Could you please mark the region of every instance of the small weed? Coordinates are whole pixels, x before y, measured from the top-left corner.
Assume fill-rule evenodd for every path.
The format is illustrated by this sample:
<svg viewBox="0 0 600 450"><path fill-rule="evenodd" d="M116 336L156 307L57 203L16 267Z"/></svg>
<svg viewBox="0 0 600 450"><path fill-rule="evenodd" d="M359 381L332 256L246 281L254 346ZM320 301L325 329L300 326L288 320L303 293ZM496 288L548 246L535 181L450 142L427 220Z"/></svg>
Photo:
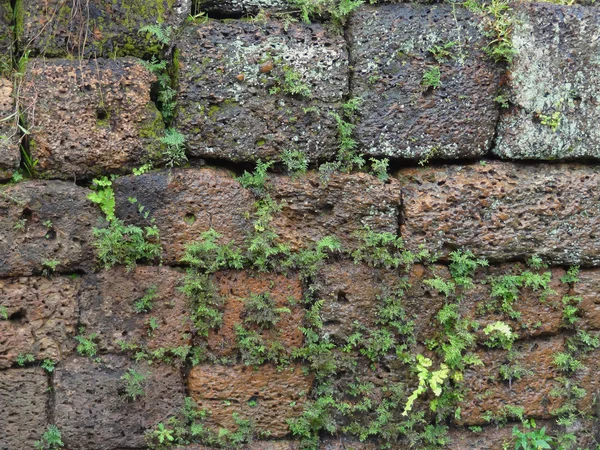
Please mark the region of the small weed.
<svg viewBox="0 0 600 450"><path fill-rule="evenodd" d="M36 360L33 354L18 354L16 361L19 366L24 366L28 363L32 363Z"/></svg>
<svg viewBox="0 0 600 450"><path fill-rule="evenodd" d="M268 176L268 169L275 163L271 162L263 162L259 159L257 160L255 170L251 173L244 171L243 175L237 178L237 181L245 188L252 190L257 195L261 196L265 191L265 186Z"/></svg>
<svg viewBox="0 0 600 450"><path fill-rule="evenodd" d="M156 24L152 24L143 27L139 29L138 33L146 33L154 38L164 46L169 45L173 34L173 30L171 26L165 26Z"/></svg>
<svg viewBox="0 0 600 450"><path fill-rule="evenodd" d="M435 89L439 88L441 85L441 73L439 67L435 66L431 67L424 72L422 78L421 85L426 89L430 88Z"/></svg>
<svg viewBox="0 0 600 450"><path fill-rule="evenodd" d="M515 450L533 450L552 449L551 445L555 440L550 436L546 435L546 427L536 430L535 421L532 419L524 422L524 426L532 431L523 432L516 426L513 427L512 434L515 445Z"/></svg>
<svg viewBox="0 0 600 450"><path fill-rule="evenodd" d="M282 92L285 94L292 96L298 96L307 98L311 97L312 93L309 85L304 82L301 74L289 66L285 66L282 68L283 74L283 79L277 78L278 85L271 88L269 92L272 95Z"/></svg>
<svg viewBox="0 0 600 450"><path fill-rule="evenodd" d="M75 340L79 343L76 349L79 354L83 356L94 357L97 353L98 347L94 340L98 337L98 333L92 333L87 336L88 337L84 336L85 328L81 327L79 330L79 335L75 336Z"/></svg>
<svg viewBox="0 0 600 450"><path fill-rule="evenodd" d="M497 322L487 325L483 331L489 337L485 344L490 347L497 347L510 350L514 341L518 338L517 334L513 332L509 325L501 321L497 321Z"/></svg>
<svg viewBox="0 0 600 450"><path fill-rule="evenodd" d="M263 329L271 328L279 322L282 313L292 313L288 308L277 308L275 302L269 293L268 292L261 294L256 294L252 293L249 298L244 299L245 309L244 313L245 317L244 322L249 324L253 324Z"/></svg>
<svg viewBox="0 0 600 450"><path fill-rule="evenodd" d="M115 219L114 209L115 211L115 201L114 192L112 188L112 180L107 177L103 177L98 179L94 179L91 188L95 191L88 194L87 198L99 206L106 217L107 221L111 221Z"/></svg>
<svg viewBox="0 0 600 450"><path fill-rule="evenodd" d="M49 425L46 432L42 436L40 440L35 442L34 446L36 450L52 450L60 448L64 446L60 430L54 425Z"/></svg>
<svg viewBox="0 0 600 450"><path fill-rule="evenodd" d="M42 369L46 370L48 373L52 373L54 371L56 364L57 363L50 359L44 359L41 365Z"/></svg>
<svg viewBox="0 0 600 450"><path fill-rule="evenodd" d="M129 368L126 373L122 375L120 379L125 385L125 392L124 396L131 401L135 401L137 398L145 395L144 386L145 383L149 374L140 372L133 368Z"/></svg>
<svg viewBox="0 0 600 450"><path fill-rule="evenodd" d="M556 111L550 115L539 114L540 123L551 128L553 132L556 132L560 125L561 124L562 114L560 111Z"/></svg>
<svg viewBox="0 0 600 450"><path fill-rule="evenodd" d="M380 180L384 182L389 180L388 168L389 164L389 158L383 158L379 160L375 158L370 158L369 160L371 163L371 172Z"/></svg>
<svg viewBox="0 0 600 450"><path fill-rule="evenodd" d="M155 317L150 317L147 322L148 330L148 336L152 337L154 335L154 331L158 329L160 326L157 318Z"/></svg>
<svg viewBox="0 0 600 450"><path fill-rule="evenodd" d="M458 45L457 41L451 41L438 45L432 45L426 50L431 53L437 62L442 63L449 60L455 59L454 51L454 47Z"/></svg>
<svg viewBox="0 0 600 450"><path fill-rule="evenodd" d="M139 299L135 301L133 307L135 312L139 313L143 313L151 311L153 306L153 301L157 295L157 286L152 284L146 291L145 295Z"/></svg>
<svg viewBox="0 0 600 450"><path fill-rule="evenodd" d="M166 146L166 150L162 152L161 158L167 167L179 166L180 165L187 161L187 157L185 153L185 136L175 129L171 128L166 128L164 136L159 141Z"/></svg>
<svg viewBox="0 0 600 450"><path fill-rule="evenodd" d="M8 320L9 316L8 315L8 310L5 306L1 305L0 306L0 320Z"/></svg>
<svg viewBox="0 0 600 450"><path fill-rule="evenodd" d="M21 231L25 232L27 220L24 218L20 219L13 225L13 230L17 231Z"/></svg>
<svg viewBox="0 0 600 450"><path fill-rule="evenodd" d="M284 150L280 156L282 161L285 166L287 171L292 173L295 175L305 174L308 168L309 163L309 159L302 151L298 150Z"/></svg>

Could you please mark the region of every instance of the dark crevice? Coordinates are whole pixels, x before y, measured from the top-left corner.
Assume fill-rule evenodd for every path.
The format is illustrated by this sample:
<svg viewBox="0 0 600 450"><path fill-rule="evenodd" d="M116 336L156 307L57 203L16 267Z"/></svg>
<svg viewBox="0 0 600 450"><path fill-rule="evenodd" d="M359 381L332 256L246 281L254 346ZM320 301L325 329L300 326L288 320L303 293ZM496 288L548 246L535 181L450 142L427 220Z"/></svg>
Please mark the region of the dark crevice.
<svg viewBox="0 0 600 450"><path fill-rule="evenodd" d="M50 372L46 371L47 381L48 385L46 403L46 413L48 424L55 424L55 413L56 397L54 379L54 371Z"/></svg>

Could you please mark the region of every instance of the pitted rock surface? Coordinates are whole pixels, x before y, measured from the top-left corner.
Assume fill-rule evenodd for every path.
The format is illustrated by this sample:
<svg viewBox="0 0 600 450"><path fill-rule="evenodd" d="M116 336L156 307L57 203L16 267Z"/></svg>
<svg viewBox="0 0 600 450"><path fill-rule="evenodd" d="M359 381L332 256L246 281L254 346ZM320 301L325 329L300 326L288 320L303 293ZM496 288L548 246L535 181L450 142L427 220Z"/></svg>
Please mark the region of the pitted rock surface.
<svg viewBox="0 0 600 450"><path fill-rule="evenodd" d="M95 176L101 173L126 173L159 150L164 124L158 111L150 98L150 89L155 77L135 58L118 58L83 61L59 59L50 60L34 59L29 62L24 83L21 103L26 120L31 132L31 157L39 161L36 170L46 177L75 179Z"/></svg>
<svg viewBox="0 0 600 450"><path fill-rule="evenodd" d="M76 343L73 339L78 322L78 303L77 296L81 280L58 276L51 279L40 277L27 277L8 279L0 279L0 305L6 308L8 320L0 320L0 369L9 367L15 363L19 354L31 354L39 361L46 359L60 361L74 351Z"/></svg>
<svg viewBox="0 0 600 450"><path fill-rule="evenodd" d="M600 94L600 41L592 31L600 27L600 10L594 7L566 6L543 3L523 4L516 6L515 23L512 40L516 53L512 66L508 92L510 102L514 105L502 116L499 126L497 144L493 152L503 158L512 159L549 160L600 159L600 131L597 125L600 120L600 110L597 105Z"/></svg>
<svg viewBox="0 0 600 450"><path fill-rule="evenodd" d="M20 162L19 140L17 124L18 118L15 111L15 103L13 97L13 84L11 80L0 76L0 119L3 119L0 123L0 181L9 179L18 167Z"/></svg>
<svg viewBox="0 0 600 450"><path fill-rule="evenodd" d="M34 448L34 443L40 439L46 428L47 421L46 412L46 391L48 384L46 375L41 368L21 368L23 369L0 370L0 427L2 427L2 437L0 441L1 450L26 449Z"/></svg>
<svg viewBox="0 0 600 450"><path fill-rule="evenodd" d="M134 363L128 357L111 355L101 356L101 362L94 362L89 358L75 357L56 367L54 379L55 399L55 422L62 434L62 439L68 449L87 450L94 448L145 448L144 433L149 428L154 428L156 424L177 413L183 405L184 387L178 370L170 366L159 364ZM120 378L130 368L134 368L148 377L144 383L145 394L134 401L129 401L124 397L125 389L124 383Z"/></svg>
<svg viewBox="0 0 600 450"><path fill-rule="evenodd" d="M290 1L286 0L196 0L197 10L205 12L212 16L233 17L238 17L257 14L259 11L264 10L270 12L274 11L281 12L298 9Z"/></svg>
<svg viewBox="0 0 600 450"><path fill-rule="evenodd" d="M352 95L364 99L359 109L356 134L364 152L371 155L417 160L473 158L485 154L491 146L498 114L498 107L494 100L499 86L500 68L484 54L483 48L488 43L482 32L480 19L465 9L448 5L395 4L361 8L350 18L349 31L350 58L354 71L351 82ZM439 69L441 85L435 89L423 85L424 72ZM449 44L454 44L436 59L431 49Z"/></svg>
<svg viewBox="0 0 600 450"><path fill-rule="evenodd" d="M397 175L403 186L403 221L401 234L409 248L417 249L418 245L425 243L430 250L439 251L444 255L455 249L466 249L493 262L524 259L536 254L548 263L561 265L578 264L590 265L600 263L600 169L594 166L549 164L530 165L489 162L485 165L475 164L401 170Z"/></svg>
<svg viewBox="0 0 600 450"><path fill-rule="evenodd" d="M91 271L95 264L92 228L103 223L102 212L86 198L90 191L69 182L32 180L0 188L0 209L3 213L0 217L0 277L40 274L45 268L44 261L59 261L55 271Z"/></svg>
<svg viewBox="0 0 600 450"><path fill-rule="evenodd" d="M318 24L290 24L286 26L282 22L271 21L263 25L255 25L245 21L233 21L221 22L212 20L204 24L186 30L180 42L179 68L180 76L178 129L185 133L189 154L196 156L241 161L276 159L283 150L300 150L313 160L333 157L337 150L337 124L331 113L338 111L348 91L348 60L343 37ZM294 95L274 91L285 86L287 76L289 86L304 85L310 89L310 96Z"/></svg>
<svg viewBox="0 0 600 450"><path fill-rule="evenodd" d="M35 0L22 3L23 30L19 38L20 48L29 48L35 56L58 57L70 56L81 57L99 57L134 56L147 58L160 53L162 45L148 34L138 32L142 27L157 24L163 28L179 26L190 14L192 0L91 0L86 2L74 3L67 0Z"/></svg>
<svg viewBox="0 0 600 450"><path fill-rule="evenodd" d="M299 328L303 326L304 311L300 305L302 301L302 289L300 281L297 277L245 271L225 271L216 273L214 279L218 295L224 300L223 323L219 328L210 332L208 339L208 347L219 357L230 356L237 351L237 341L235 327L240 324L249 329L255 329L266 342L278 341L282 344L287 352L291 352L292 348L302 346L304 340L303 335ZM278 322L271 328L262 330L251 323L246 322L246 310L244 300L249 299L252 294L259 295L269 293L277 308L288 308L290 313L280 313Z"/></svg>
<svg viewBox="0 0 600 450"><path fill-rule="evenodd" d="M109 271L88 275L83 278L80 297L81 313L80 322L87 330L98 334L97 342L99 350L116 353L120 351L119 340L153 350L160 348L172 348L190 344L189 311L187 297L178 289L184 277L183 272L167 267L150 267L138 266L129 273L124 267L117 267ZM137 312L134 308L134 303L146 296L150 298L151 310ZM150 328L149 323L151 316L157 320L158 328L154 330Z"/></svg>
<svg viewBox="0 0 600 450"><path fill-rule="evenodd" d="M154 219L160 231L164 251L163 263L177 263L184 254L185 245L199 239L201 233L211 228L224 235L224 243L231 241L238 245L242 244L251 229L250 213L253 209L254 197L251 192L243 188L230 172L220 169L205 168L203 169L184 169L151 173L140 176L131 176L119 178L113 183L116 200L116 215L128 223L145 224L149 223L138 213L138 208L141 204L149 214L148 219ZM137 204L131 204L128 200L129 196L137 199Z"/></svg>
<svg viewBox="0 0 600 450"><path fill-rule="evenodd" d="M188 378L188 391L200 408L208 408L212 413L208 419L211 424L230 429L234 428L232 413L238 411L241 418L250 420L255 424L257 431L270 432L270 437L275 438L282 437L288 434L289 430L286 420L297 417L302 414L304 404L312 385L312 377L304 374L301 366L291 366L279 371L275 367L267 365L261 366L259 370L249 366L241 365L231 366L199 365L192 368ZM247 403L253 399L257 406L252 406Z"/></svg>
<svg viewBox="0 0 600 450"><path fill-rule="evenodd" d="M322 184L317 172L309 172L305 175L295 178L273 175L269 180L272 185L271 196L282 205L281 211L274 214L272 225L274 230L279 234L281 241L287 243L294 249L306 247L327 236L336 236L345 250L352 249L362 242L358 233L365 231L366 225L376 232L386 232L397 233L400 201L400 186L394 179L389 183L380 182L376 177L364 173L348 174L333 174L327 184Z"/></svg>

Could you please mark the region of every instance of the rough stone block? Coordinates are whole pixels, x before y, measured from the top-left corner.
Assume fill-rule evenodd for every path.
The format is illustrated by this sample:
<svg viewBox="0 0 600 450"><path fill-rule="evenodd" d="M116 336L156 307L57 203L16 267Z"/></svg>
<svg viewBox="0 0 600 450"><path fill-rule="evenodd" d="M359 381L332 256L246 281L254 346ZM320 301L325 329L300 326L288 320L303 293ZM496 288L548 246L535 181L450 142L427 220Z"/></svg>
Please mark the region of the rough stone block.
<svg viewBox="0 0 600 450"><path fill-rule="evenodd" d="M13 31L11 26L13 13L10 0L1 0L0 3L0 64L4 67L10 67L11 62L10 59L12 53L13 39Z"/></svg>
<svg viewBox="0 0 600 450"><path fill-rule="evenodd" d="M0 123L0 181L9 179L13 173L19 166L20 160L19 139L17 126L18 117L15 112L14 100L12 96L13 90L12 82L8 79L0 76L0 119L6 119Z"/></svg>
<svg viewBox="0 0 600 450"><path fill-rule="evenodd" d="M240 450L300 450L300 445L298 441L255 441L251 443L243 446L242 446ZM178 447L178 449L183 450L213 450L215 447L209 447L201 445L188 445L190 446Z"/></svg>
<svg viewBox="0 0 600 450"><path fill-rule="evenodd" d="M99 174L127 172L160 149L160 140L164 126L159 112L150 98L151 85L155 78L139 61L133 58L84 60L51 60L33 59L28 65L22 93L22 106L25 119L31 133L31 157L39 161L36 168L43 176L69 179L94 176Z"/></svg>
<svg viewBox="0 0 600 450"><path fill-rule="evenodd" d="M477 353L485 365L475 367L466 371L464 380L467 387L464 399L461 403L461 424L470 425L479 425L487 423L483 417L488 410L493 414L502 416L506 404L525 408L525 417L539 419L549 419L553 417L551 413L562 403L561 399L550 394L558 385L555 381L560 374L553 364L554 353L564 350L563 339L560 337L547 339L523 342L513 345L518 355L516 359L510 362L506 350L481 350ZM531 371L520 379L503 380L500 375L500 366L504 364L518 365L523 369Z"/></svg>
<svg viewBox="0 0 600 450"><path fill-rule="evenodd" d="M177 126L186 136L189 153L195 156L241 161L276 159L284 149L301 150L312 160L332 157L337 151L337 125L330 113L338 110L348 89L348 61L343 36L329 31L319 24L287 24L274 21L259 25L244 21L221 22L213 20L185 31L179 45L180 85L178 101L179 111Z"/></svg>
<svg viewBox="0 0 600 450"><path fill-rule="evenodd" d="M321 184L318 173L310 172L303 176L295 178L283 176L270 176L272 186L271 195L275 201L282 203L282 210L274 215L272 224L282 241L288 244L294 249L308 246L324 237L334 235L340 240L344 249L352 249L362 241L355 233L363 231L366 225L376 232L397 232L400 201L400 185L394 180L389 183L382 182L375 177L365 173L347 174L333 174L326 185Z"/></svg>
<svg viewBox="0 0 600 450"><path fill-rule="evenodd" d="M102 363L97 363L88 358L75 357L56 367L54 380L55 396L55 423L61 431L66 448L77 450L86 450L98 448L145 448L144 439L144 432L177 412L183 406L184 388L179 372L171 366L156 364L149 366L143 363L135 366L127 357L111 355L102 357ZM134 401L128 401L124 396L124 383L120 378L128 369L134 367L140 372L148 375L144 384L145 394Z"/></svg>
<svg viewBox="0 0 600 450"><path fill-rule="evenodd" d="M498 131L498 138L494 153L503 158L549 160L600 159L600 131L597 125L600 120L600 109L596 106L600 93L600 60L597 55L600 50L600 42L589 32L600 27L600 11L594 7L566 6L543 3L530 4L526 2L516 8L512 40L516 53L512 66L508 92L510 102L514 105L501 118Z"/></svg>
<svg viewBox="0 0 600 450"><path fill-rule="evenodd" d="M582 312L582 321L577 323L577 328L584 327L591 330L600 330L600 270L595 269L591 270L584 270L579 273L579 281L575 283L570 294L576 296L581 297L582 301L578 307Z"/></svg>
<svg viewBox="0 0 600 450"><path fill-rule="evenodd" d="M81 3L74 3L68 0L31 0L16 3L21 8L19 15L22 21L22 32L19 38L19 47L31 49L33 55L52 57L74 56L93 57L135 56L148 58L159 53L162 45L146 33L138 33L141 27L158 24L162 28L179 26L191 12L191 0L93 0Z"/></svg>
<svg viewBox="0 0 600 450"><path fill-rule="evenodd" d="M205 168L178 170L151 173L136 177L132 176L119 178L113 183L116 199L116 215L129 223L143 224L144 222L138 211L138 205L142 205L150 213L149 218L155 219L160 232L164 251L163 263L177 263L184 253L185 245L194 242L199 239L201 233L211 228L224 235L223 242L233 241L240 246L251 229L251 222L247 217L255 200L251 192L241 187L230 172L220 169ZM129 196L136 198L139 202L133 206L128 200Z"/></svg>
<svg viewBox="0 0 600 450"><path fill-rule="evenodd" d="M398 175L403 187L403 210L404 222L401 227L401 234L408 247L415 248L421 244L446 255L458 247L495 262L528 258L535 253L547 263L560 265L577 264L591 265L600 263L600 204L599 200L600 172L599 167L576 165L531 165L490 162L485 165L453 166L401 170Z"/></svg>
<svg viewBox="0 0 600 450"><path fill-rule="evenodd" d="M359 109L356 134L366 154L415 160L435 158L449 159L472 158L485 154L491 146L498 114L498 107L494 100L497 95L499 76L498 66L485 55L483 48L488 42L481 31L480 19L465 9L448 5L396 4L362 8L352 15L349 25L350 59L354 68L351 84L352 95L364 99ZM424 73L437 70L440 74L440 86L436 88L423 86Z"/></svg>
<svg viewBox="0 0 600 450"><path fill-rule="evenodd" d="M46 412L46 398L47 378L43 370L39 368L26 368L22 369L0 370L0 426L2 430L2 437L0 441L0 449L4 450L25 449L33 449L35 441L39 440L46 428L47 421Z"/></svg>
<svg viewBox="0 0 600 450"><path fill-rule="evenodd" d="M75 342L72 338L76 333L78 318L78 302L77 297L80 280L63 277L55 277L51 279L36 277L13 279L0 279L0 305L6 308L9 320L0 320L0 369L14 364L19 354L33 354L37 360L49 359L58 361L70 354L75 349Z"/></svg>
<svg viewBox="0 0 600 450"><path fill-rule="evenodd" d="M188 391L199 407L208 409L212 412L208 420L213 425L232 430L236 428L231 414L238 411L240 418L252 420L258 432L270 432L270 437L276 438L286 436L289 432L286 420L300 416L307 397L312 385L312 378L303 373L302 367L294 366L278 371L275 367L267 365L256 368L241 365L230 367L226 366L200 365L192 368L188 378ZM247 403L252 400L256 402L256 406L252 406Z"/></svg>
<svg viewBox="0 0 600 450"><path fill-rule="evenodd" d="M42 272L45 261L59 261L56 271L92 271L94 264L94 257L92 227L102 224L102 212L85 197L90 191L72 183L59 181L28 181L8 186L0 190L0 271L0 277L28 275Z"/></svg>
<svg viewBox="0 0 600 450"><path fill-rule="evenodd" d="M196 10L208 13L213 17L239 17L257 14L260 10L271 11L284 11L292 9L297 9L287 0L195 0Z"/></svg>
<svg viewBox="0 0 600 450"><path fill-rule="evenodd" d="M237 343L235 326L244 324L246 315L244 300L250 298L251 294L261 295L267 292L275 303L276 308L288 308L292 312L280 314L280 319L272 329L262 330L257 329L260 335L269 342L276 340L282 344L288 352L294 347L301 347L303 343L303 335L299 328L303 325L304 311L301 305L302 299L302 289L299 278L267 273L254 273L246 271L226 271L215 274L215 283L218 293L224 300L223 325L218 329L209 333L208 346L217 356L230 356L237 351ZM255 329L251 324L245 324L246 328Z"/></svg>
<svg viewBox="0 0 600 450"><path fill-rule="evenodd" d="M81 314L80 322L87 330L98 334L99 351L116 352L120 350L119 341L134 343L151 350L161 347L168 348L190 345L189 328L189 315L186 296L177 289L183 277L183 272L167 267L145 267L139 266L129 273L122 267L84 277L80 296ZM151 310L147 312L135 312L134 303L145 296L150 296ZM156 318L159 326L156 330L150 330L149 321L151 317Z"/></svg>

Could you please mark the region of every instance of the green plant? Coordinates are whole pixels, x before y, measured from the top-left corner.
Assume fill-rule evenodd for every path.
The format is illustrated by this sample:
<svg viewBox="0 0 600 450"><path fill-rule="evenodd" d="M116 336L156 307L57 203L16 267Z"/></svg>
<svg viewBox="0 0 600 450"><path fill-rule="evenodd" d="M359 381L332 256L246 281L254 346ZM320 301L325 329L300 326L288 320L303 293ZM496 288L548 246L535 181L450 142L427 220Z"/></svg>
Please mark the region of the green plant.
<svg viewBox="0 0 600 450"><path fill-rule="evenodd" d="M159 141L166 146L166 150L162 151L161 158L167 167L171 167L180 165L186 161L187 161L187 157L185 153L185 136L175 129L171 128L166 128L164 136Z"/></svg>
<svg viewBox="0 0 600 450"><path fill-rule="evenodd" d="M166 428L162 422L157 425L157 428L153 432L153 437L161 444L167 444L175 440L174 435L173 436L174 431Z"/></svg>
<svg viewBox="0 0 600 450"><path fill-rule="evenodd" d="M23 233L26 229L26 225L27 221L25 218L20 218L13 226L13 230L18 231L23 231Z"/></svg>
<svg viewBox="0 0 600 450"><path fill-rule="evenodd" d="M423 74L421 84L425 89L429 88L436 89L441 86L441 73L439 67L433 66L426 70Z"/></svg>
<svg viewBox="0 0 600 450"><path fill-rule="evenodd" d="M148 330L148 336L152 336L154 335L154 331L158 329L160 326L157 318L155 317L150 317L147 322Z"/></svg>
<svg viewBox="0 0 600 450"><path fill-rule="evenodd" d="M150 61L141 61L141 64L150 72L156 76L158 90L157 102L164 121L168 124L172 123L177 105L176 98L177 92L173 85L173 81L169 72L168 64L166 60L158 60L154 55Z"/></svg>
<svg viewBox="0 0 600 450"><path fill-rule="evenodd" d="M60 261L56 260L44 260L43 262L42 260L42 265L45 271L48 272L54 272L60 263Z"/></svg>
<svg viewBox="0 0 600 450"><path fill-rule="evenodd" d="M152 310L153 305L153 301L157 295L157 286L152 284L146 291L143 297L135 301L133 307L134 311L138 313L148 312Z"/></svg>
<svg viewBox="0 0 600 450"><path fill-rule="evenodd" d="M50 359L44 359L41 365L41 367L49 373L51 373L54 371L56 364L57 363Z"/></svg>
<svg viewBox="0 0 600 450"><path fill-rule="evenodd" d="M279 83L270 89L270 94L273 95L282 92L293 97L297 95L301 97L310 98L312 93L309 85L304 82L302 75L291 67L286 65L282 67L283 79L278 78L275 80Z"/></svg>
<svg viewBox="0 0 600 450"><path fill-rule="evenodd" d="M83 356L87 356L92 357L97 354L98 346L94 341L98 336L98 333L91 333L86 337L84 334L86 329L82 327L79 330L79 335L75 336L75 339L78 343L76 349L79 354Z"/></svg>
<svg viewBox="0 0 600 450"><path fill-rule="evenodd" d="M371 172L380 180L384 182L389 179L388 169L389 163L389 158L383 158L379 160L375 158L370 158L369 160L371 163Z"/></svg>
<svg viewBox="0 0 600 450"><path fill-rule="evenodd" d="M516 426L513 427L512 434L514 440L515 450L533 450L552 449L551 445L554 441L551 436L546 435L546 426L538 430L535 429L535 423L532 418L531 422L525 422L526 428L532 429L531 431L523 432Z"/></svg>
<svg viewBox="0 0 600 450"><path fill-rule="evenodd" d="M34 445L35 449L40 450L50 450L57 449L64 446L60 430L54 425L49 425L46 432L42 436L40 440L35 442Z"/></svg>
<svg viewBox="0 0 600 450"><path fill-rule="evenodd" d="M124 396L134 402L137 398L145 395L144 386L145 383L149 374L140 372L133 368L129 368L121 377L120 379L124 384L125 393Z"/></svg>
<svg viewBox="0 0 600 450"><path fill-rule="evenodd" d="M365 3L361 0L293 0L289 2L299 8L301 17L304 22L309 23L311 17L318 17L326 15L330 15L335 23L339 25L344 24L348 15L362 4Z"/></svg>
<svg viewBox="0 0 600 450"><path fill-rule="evenodd" d="M307 172L309 161L308 157L300 150L284 150L281 155L281 159L286 168L286 170L295 174L303 174Z"/></svg>
<svg viewBox="0 0 600 450"><path fill-rule="evenodd" d="M274 300L268 292L261 294L257 294L251 293L249 298L244 299L244 323L253 324L263 329L271 328L279 322L282 313L291 313L290 309L285 307L281 308L277 308Z"/></svg>
<svg viewBox="0 0 600 450"><path fill-rule="evenodd" d="M440 396L442 392L442 387L449 375L449 369L445 364L441 364L439 370L433 372L429 370L433 363L430 359L419 354L416 356L417 362L416 368L419 381L418 386L408 398L402 414L404 417L410 412L415 401L420 395L426 392L429 386L436 397Z"/></svg>
<svg viewBox="0 0 600 450"><path fill-rule="evenodd" d="M488 325L483 329L485 335L489 337L485 344L490 347L499 347L505 349L510 350L514 341L518 338L517 334L513 332L509 325L501 321L497 321Z"/></svg>
<svg viewBox="0 0 600 450"><path fill-rule="evenodd" d="M1 305L0 306L0 320L8 320L9 316L8 315L8 310L5 306Z"/></svg>
<svg viewBox="0 0 600 450"><path fill-rule="evenodd" d="M16 361L19 366L23 366L28 363L31 363L35 361L35 358L33 354L20 354L22 353L18 354L17 359Z"/></svg>
<svg viewBox="0 0 600 450"><path fill-rule="evenodd" d="M454 47L459 44L455 41L450 41L439 45L435 44L431 46L426 50L432 54L436 61L441 63L455 58L454 51Z"/></svg>
<svg viewBox="0 0 600 450"><path fill-rule="evenodd" d="M576 296L569 296L567 295L562 298L563 307L562 320L562 326L566 328L572 328L579 319L579 310L578 305L582 302L583 298Z"/></svg>
<svg viewBox="0 0 600 450"><path fill-rule="evenodd" d="M579 266L573 266L568 269L567 273L560 278L560 281L563 283L573 284L578 282L579 280L578 276L579 272Z"/></svg>
<svg viewBox="0 0 600 450"><path fill-rule="evenodd" d="M553 132L556 132L560 125L561 124L562 114L560 111L556 111L550 115L539 114L540 123L551 128Z"/></svg>
<svg viewBox="0 0 600 450"><path fill-rule="evenodd" d="M237 178L237 181L245 188L252 190L256 195L260 195L264 194L265 188L265 184L268 178L268 169L275 163L271 162L263 162L259 159L257 160L255 170L251 173L244 171L243 175Z"/></svg>
<svg viewBox="0 0 600 450"><path fill-rule="evenodd" d="M101 177L101 178L93 180L91 188L95 191L88 194L87 198L99 206L106 217L107 221L111 221L115 219L114 209L115 211L115 201L114 192L112 188L112 180L107 177Z"/></svg>
<svg viewBox="0 0 600 450"><path fill-rule="evenodd" d="M492 0L489 2L485 2L477 0L467 0L464 5L473 12L482 15L485 34L490 40L485 48L486 53L496 62L511 62L516 52L512 44L512 37L513 25L512 10L510 7L510 0Z"/></svg>
<svg viewBox="0 0 600 450"><path fill-rule="evenodd" d="M158 24L152 24L143 27L139 29L138 33L146 33L154 38L163 45L169 45L173 34L173 30L171 26L165 26Z"/></svg>

